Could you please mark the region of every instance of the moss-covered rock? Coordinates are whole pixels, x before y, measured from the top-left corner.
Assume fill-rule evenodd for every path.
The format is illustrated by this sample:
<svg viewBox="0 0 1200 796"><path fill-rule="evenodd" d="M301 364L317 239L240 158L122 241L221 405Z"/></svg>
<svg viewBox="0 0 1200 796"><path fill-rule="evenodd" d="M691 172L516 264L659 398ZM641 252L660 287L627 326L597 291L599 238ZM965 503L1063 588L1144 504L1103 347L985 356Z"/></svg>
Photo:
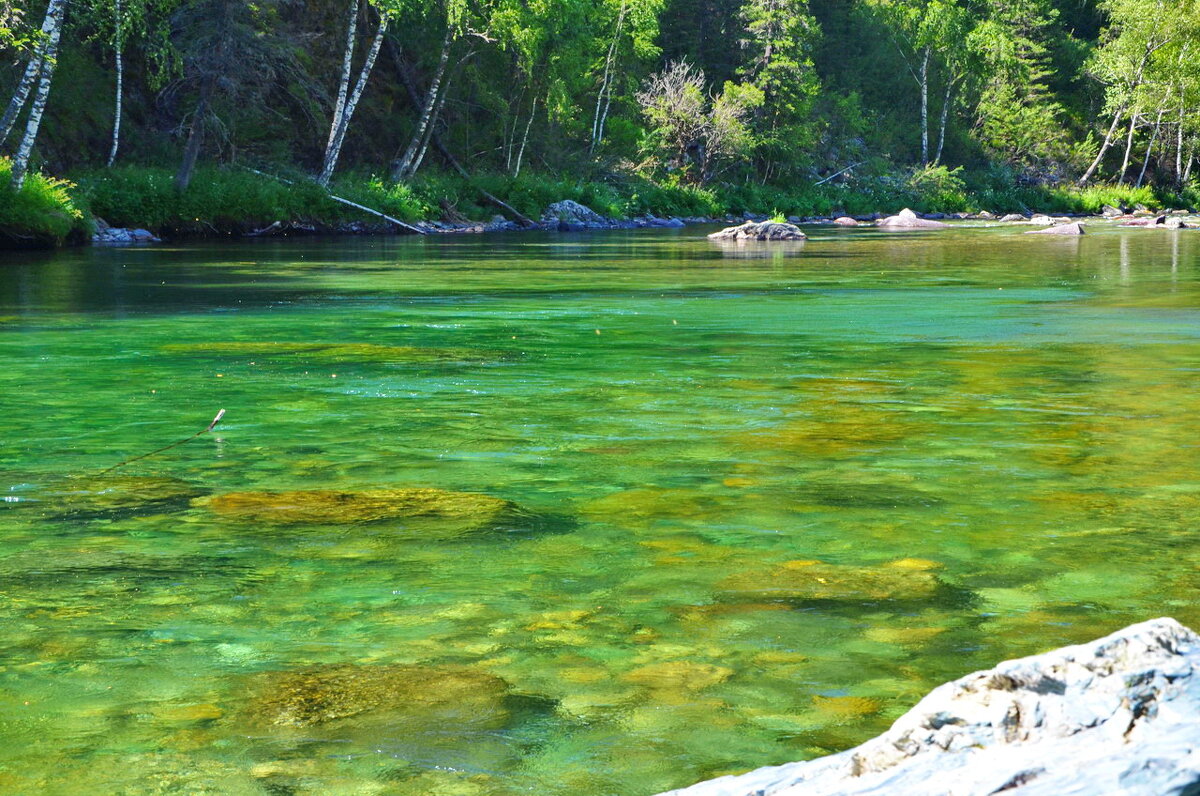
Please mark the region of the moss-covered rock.
<svg viewBox="0 0 1200 796"><path fill-rule="evenodd" d="M393 346L365 343L246 342L212 342L164 345L161 350L165 353L264 359L281 358L331 364L363 362L409 364L427 364L494 360L500 358L495 354L470 349Z"/></svg>
<svg viewBox="0 0 1200 796"><path fill-rule="evenodd" d="M105 475L64 479L50 484L44 489L33 493L30 497L38 502L41 509L55 515L111 516L143 512L149 513L185 507L191 499L204 495L205 491L185 481L169 477L147 476Z"/></svg>
<svg viewBox="0 0 1200 796"><path fill-rule="evenodd" d="M358 491L324 490L236 492L200 498L192 503L226 519L276 526L304 524L357 524L406 519L410 524L435 526L442 535L486 530L521 531L538 530L552 523L550 519L524 510L513 502L480 493L459 492L432 488L397 488Z"/></svg>
<svg viewBox="0 0 1200 796"><path fill-rule="evenodd" d="M878 566L853 566L832 564L813 560L789 561L766 571L752 570L732 575L719 582L717 586L719 596L724 600L761 602L772 600L786 602L845 602L924 601L934 599L945 587L935 574L936 563L917 559L905 559Z"/></svg>
<svg viewBox="0 0 1200 796"><path fill-rule="evenodd" d="M403 665L335 665L302 670L265 673L257 676L256 695L249 705L250 717L256 723L276 726L309 727L360 717L366 717L433 727L441 725L451 728L469 725L474 728L505 726L509 720L507 683L499 677L466 667Z"/></svg>

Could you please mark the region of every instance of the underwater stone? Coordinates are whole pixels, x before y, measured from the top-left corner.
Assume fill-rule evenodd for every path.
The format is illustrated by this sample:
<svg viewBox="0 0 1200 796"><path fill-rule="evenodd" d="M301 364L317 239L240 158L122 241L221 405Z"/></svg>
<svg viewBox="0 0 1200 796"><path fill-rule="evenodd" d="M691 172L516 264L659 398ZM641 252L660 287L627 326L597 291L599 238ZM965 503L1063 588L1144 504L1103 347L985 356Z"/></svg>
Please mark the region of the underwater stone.
<svg viewBox="0 0 1200 796"><path fill-rule="evenodd" d="M509 713L505 703L508 692L508 683L494 675L464 667L404 665L336 665L303 670L266 673L258 676L259 697L251 703L251 717L258 722L280 726L307 727L377 713L382 718L430 725L469 725L473 727L501 727L508 723Z"/></svg>
<svg viewBox="0 0 1200 796"><path fill-rule="evenodd" d="M183 507L189 500L204 495L206 491L179 479L169 477L112 475L71 478L56 482L34 495L39 507L57 515L101 516L163 510L176 506Z"/></svg>
<svg viewBox="0 0 1200 796"><path fill-rule="evenodd" d="M918 601L933 599L944 586L931 570L937 567L936 563L913 559L905 559L882 565L861 567L831 564L814 560L799 560L786 562L767 571L753 570L732 575L716 584L720 599L756 602L776 601L795 602L853 602Z"/></svg>
<svg viewBox="0 0 1200 796"><path fill-rule="evenodd" d="M497 355L468 349L391 346L363 343L240 342L215 342L164 345L160 349L166 353L192 354L216 356L283 357L328 363L377 362L415 364L474 361L501 358Z"/></svg>
<svg viewBox="0 0 1200 796"><path fill-rule="evenodd" d="M318 490L275 492L237 492L201 498L192 502L225 518L276 525L305 524L349 524L408 518L458 522L469 528L482 528L530 516L513 502L483 494L451 491L433 488L399 488L358 491Z"/></svg>
<svg viewBox="0 0 1200 796"><path fill-rule="evenodd" d="M724 777L668 793L672 796L881 796L895 794L938 796L1004 793L1016 796L1061 796L1065 794L1126 794L1130 796L1182 796L1196 793L1200 783L1200 636L1170 618L1139 623L1095 641L1003 663L936 688L883 734L855 748L815 760L759 769L743 775Z"/></svg>

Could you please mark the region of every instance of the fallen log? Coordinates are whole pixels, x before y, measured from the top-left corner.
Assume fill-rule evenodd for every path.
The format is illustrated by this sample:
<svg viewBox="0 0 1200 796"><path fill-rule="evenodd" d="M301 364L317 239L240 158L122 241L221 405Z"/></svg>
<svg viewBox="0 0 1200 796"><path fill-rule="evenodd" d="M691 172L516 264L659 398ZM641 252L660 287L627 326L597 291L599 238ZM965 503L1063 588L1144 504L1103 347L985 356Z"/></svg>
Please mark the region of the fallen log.
<svg viewBox="0 0 1200 796"><path fill-rule="evenodd" d="M413 234L426 235L426 231L381 212L327 192L328 198L389 222ZM253 173L276 180L288 185L296 185L293 181L257 170L249 167L244 167Z"/></svg>

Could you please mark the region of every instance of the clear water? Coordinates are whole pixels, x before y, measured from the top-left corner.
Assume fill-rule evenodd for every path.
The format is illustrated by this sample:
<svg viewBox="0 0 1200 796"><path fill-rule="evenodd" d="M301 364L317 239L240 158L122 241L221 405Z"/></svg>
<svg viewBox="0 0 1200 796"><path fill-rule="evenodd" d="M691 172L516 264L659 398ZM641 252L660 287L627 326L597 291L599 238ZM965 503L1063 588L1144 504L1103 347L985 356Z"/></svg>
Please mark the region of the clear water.
<svg viewBox="0 0 1200 796"><path fill-rule="evenodd" d="M1195 428L1200 361L1200 232L1099 229L1081 239L1029 238L1013 230L974 228L940 232L816 231L805 244L772 248L717 246L696 230L551 236L264 242L6 256L0 267L0 495L0 791L10 793L419 794L649 794L703 778L844 749L878 733L934 685L996 661L1090 638L1159 614L1200 625L1200 463ZM530 532L440 533L436 522L273 524L221 516L183 498L154 500L136 487L146 477L179 479L202 492L427 487L490 494L558 519ZM483 696L460 710L414 698L327 723L287 727L260 715L263 683L325 664L367 674L400 665L502 679L507 696ZM229 413L215 432L92 481L98 471L201 430L220 407ZM358 344L452 350L422 362ZM227 343L332 344L332 349L221 347Z"/></svg>

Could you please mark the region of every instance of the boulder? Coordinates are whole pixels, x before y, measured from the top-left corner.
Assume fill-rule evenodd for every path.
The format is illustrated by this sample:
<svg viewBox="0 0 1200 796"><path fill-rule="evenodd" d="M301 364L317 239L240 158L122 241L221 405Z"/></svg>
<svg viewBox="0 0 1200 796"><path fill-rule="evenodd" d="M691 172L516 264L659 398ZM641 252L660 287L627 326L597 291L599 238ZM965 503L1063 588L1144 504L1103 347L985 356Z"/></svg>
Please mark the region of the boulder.
<svg viewBox="0 0 1200 796"><path fill-rule="evenodd" d="M1015 214L1008 214L1000 218L999 220L1004 223L1021 222L1027 221L1024 215L1013 213Z"/></svg>
<svg viewBox="0 0 1200 796"><path fill-rule="evenodd" d="M852 218L846 216L842 216L835 219L832 223L839 226L850 227L857 227L860 223Z"/></svg>
<svg viewBox="0 0 1200 796"><path fill-rule="evenodd" d="M37 503L41 510L55 516L107 517L134 514L157 513L172 509L186 508L190 500L205 494L205 490L176 478L156 476L135 476L115 474L69 478L50 484L45 488L13 503Z"/></svg>
<svg viewBox="0 0 1200 796"><path fill-rule="evenodd" d="M112 227L97 218L96 230L92 237L93 244L104 245L130 244L141 243L161 243L160 239L148 230L137 228L120 228Z"/></svg>
<svg viewBox="0 0 1200 796"><path fill-rule="evenodd" d="M317 490L282 492L236 492L200 498L192 503L228 520L272 526L337 524L342 525L369 523L391 520L407 520L414 524L430 525L433 530L460 533L522 524L522 520L530 515L512 502L484 494L460 492L431 488L400 488L357 491Z"/></svg>
<svg viewBox="0 0 1200 796"><path fill-rule="evenodd" d="M1159 216L1160 217L1131 218L1122 222L1120 226L1131 227L1149 227L1161 225L1165 222L1165 217Z"/></svg>
<svg viewBox="0 0 1200 796"><path fill-rule="evenodd" d="M887 217L877 222L877 226L891 228L939 228L949 226L940 221L921 218L910 209L906 208L896 215Z"/></svg>
<svg viewBox="0 0 1200 796"><path fill-rule="evenodd" d="M1177 216L1172 216L1167 218L1163 224L1164 228L1172 230L1186 228L1188 226L1183 219Z"/></svg>
<svg viewBox="0 0 1200 796"><path fill-rule="evenodd" d="M1028 231L1024 234L1039 234L1050 235L1079 236L1085 234L1082 222L1075 222L1066 224L1059 224L1042 229Z"/></svg>
<svg viewBox="0 0 1200 796"><path fill-rule="evenodd" d="M806 235L797 227L788 223L766 221L760 222L749 221L740 225L726 228L707 236L711 239L718 240L734 240L781 241L806 240Z"/></svg>
<svg viewBox="0 0 1200 796"><path fill-rule="evenodd" d="M1101 207L1101 214L1106 218L1113 218L1118 217L1124 214L1121 209L1106 204Z"/></svg>
<svg viewBox="0 0 1200 796"><path fill-rule="evenodd" d="M269 672L257 676L253 690L257 693L248 706L251 719L257 724L298 727L312 727L361 717L383 721L392 726L416 723L434 729L470 725L476 728L501 728L509 719L505 704L508 688L506 681L488 673L464 667L404 665L333 665L293 671Z"/></svg>
<svg viewBox="0 0 1200 796"><path fill-rule="evenodd" d="M586 206L573 200L563 200L550 204L545 210L542 217L543 222L549 224L557 223L560 227L575 228L604 228L610 226L610 221Z"/></svg>
<svg viewBox="0 0 1200 796"><path fill-rule="evenodd" d="M1035 214L1029 219L1028 223L1035 225L1039 225L1048 226L1054 223L1054 219L1048 215L1042 214Z"/></svg>
<svg viewBox="0 0 1200 796"><path fill-rule="evenodd" d="M717 584L718 597L724 601L737 601L759 603L775 601L797 604L814 603L914 602L933 599L946 589L933 571L939 566L934 562L917 559L903 559L878 566L856 566L833 564L815 560L799 560L786 562L769 570L755 569L729 576Z"/></svg>
<svg viewBox="0 0 1200 796"><path fill-rule="evenodd" d="M936 688L880 736L845 752L814 760L761 769L739 776L728 776L669 793L674 796L882 796L894 793L939 796L1005 793L1014 796L1060 796L1064 794L1125 794L1129 796L1184 796L1200 789L1200 636L1174 620L1165 618L1133 625L1097 641L1003 663Z"/></svg>

